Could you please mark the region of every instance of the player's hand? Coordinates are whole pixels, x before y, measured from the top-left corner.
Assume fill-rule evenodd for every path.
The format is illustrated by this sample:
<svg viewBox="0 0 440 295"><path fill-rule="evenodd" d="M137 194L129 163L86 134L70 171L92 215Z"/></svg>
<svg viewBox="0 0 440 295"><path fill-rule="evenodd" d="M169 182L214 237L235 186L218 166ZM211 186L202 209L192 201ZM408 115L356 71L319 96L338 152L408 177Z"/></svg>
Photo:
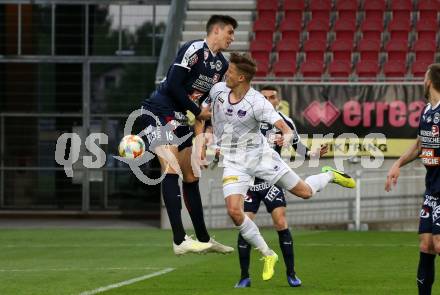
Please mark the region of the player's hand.
<svg viewBox="0 0 440 295"><path fill-rule="evenodd" d="M279 146L286 146L291 144L293 140L293 133L287 133L280 135L281 134L276 134L275 136L274 143Z"/></svg>
<svg viewBox="0 0 440 295"><path fill-rule="evenodd" d="M327 153L328 151L328 144L322 144L322 145L310 154L310 158L317 158L321 157Z"/></svg>
<svg viewBox="0 0 440 295"><path fill-rule="evenodd" d="M211 113L209 108L202 108L201 112L196 118L199 120L207 120L211 118Z"/></svg>
<svg viewBox="0 0 440 295"><path fill-rule="evenodd" d="M400 174L400 169L399 165L395 163L390 169L388 172L386 181L385 186L385 191L389 192L392 188L396 186L398 178Z"/></svg>

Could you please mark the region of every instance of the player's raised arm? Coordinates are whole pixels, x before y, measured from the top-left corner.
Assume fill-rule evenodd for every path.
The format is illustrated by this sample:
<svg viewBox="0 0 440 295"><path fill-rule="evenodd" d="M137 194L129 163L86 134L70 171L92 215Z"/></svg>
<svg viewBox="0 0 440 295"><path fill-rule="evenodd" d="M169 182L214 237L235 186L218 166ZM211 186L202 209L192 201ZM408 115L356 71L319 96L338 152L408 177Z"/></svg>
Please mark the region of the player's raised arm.
<svg viewBox="0 0 440 295"><path fill-rule="evenodd" d="M391 167L388 172L386 181L385 185L385 189L388 193L391 189L393 185L394 187L397 183L398 178L400 174L400 167L401 167L409 163L414 160L420 155L421 151L421 145L420 138L418 137L415 143L397 160L394 163Z"/></svg>

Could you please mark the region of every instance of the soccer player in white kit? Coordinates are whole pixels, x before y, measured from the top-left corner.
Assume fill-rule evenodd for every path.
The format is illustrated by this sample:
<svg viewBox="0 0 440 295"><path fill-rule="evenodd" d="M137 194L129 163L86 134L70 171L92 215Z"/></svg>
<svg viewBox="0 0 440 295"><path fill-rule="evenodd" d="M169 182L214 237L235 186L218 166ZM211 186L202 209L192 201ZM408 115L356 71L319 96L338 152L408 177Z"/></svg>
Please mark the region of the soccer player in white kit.
<svg viewBox="0 0 440 295"><path fill-rule="evenodd" d="M260 131L260 122L266 122L273 125L281 131L282 135L274 140L279 145L287 144L292 140L293 132L263 95L251 87L250 83L256 71L256 64L248 54L231 53L229 67L226 73L226 82L221 82L214 85L202 106L210 108L212 113L211 121L213 127L214 137L222 155L224 168L223 177L223 192L228 213L231 218L245 240L262 253L264 262L262 277L264 281L271 279L274 273L274 266L278 259L277 253L270 249L260 233L256 224L244 213L243 204L244 198L255 177L263 179L271 185L276 184L302 199L308 199L326 186L330 181L345 187L353 188L355 184L354 179L347 175L330 167L324 167L323 173L307 177L304 182L282 159L279 154L272 149Z"/></svg>

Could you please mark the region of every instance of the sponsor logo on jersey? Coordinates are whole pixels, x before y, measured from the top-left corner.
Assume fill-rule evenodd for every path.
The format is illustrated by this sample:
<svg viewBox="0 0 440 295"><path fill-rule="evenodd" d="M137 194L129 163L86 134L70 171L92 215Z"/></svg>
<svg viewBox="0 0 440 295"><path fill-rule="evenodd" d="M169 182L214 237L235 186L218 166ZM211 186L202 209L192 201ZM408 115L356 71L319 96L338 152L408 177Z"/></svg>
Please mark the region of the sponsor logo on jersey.
<svg viewBox="0 0 440 295"><path fill-rule="evenodd" d="M439 137L440 133L439 130L439 126L437 125L432 125L432 136L435 137Z"/></svg>
<svg viewBox="0 0 440 295"><path fill-rule="evenodd" d="M214 62L211 61L210 63L210 67L211 69L215 69L215 65Z"/></svg>
<svg viewBox="0 0 440 295"><path fill-rule="evenodd" d="M239 178L238 176L228 176L223 178L223 185L225 185L238 182Z"/></svg>
<svg viewBox="0 0 440 295"><path fill-rule="evenodd" d="M440 164L440 159L439 157L435 157L435 153L434 149L429 149L423 148L420 156L422 160L422 163L427 166L436 166Z"/></svg>
<svg viewBox="0 0 440 295"><path fill-rule="evenodd" d="M189 59L188 63L190 67L197 63L198 59L198 58L197 54L193 54L195 55L192 55Z"/></svg>
<svg viewBox="0 0 440 295"><path fill-rule="evenodd" d="M438 124L440 121L440 113L435 113L434 116L433 122L434 124Z"/></svg>
<svg viewBox="0 0 440 295"><path fill-rule="evenodd" d="M241 118L245 116L246 115L246 111L242 110L238 110L237 114L239 118L240 117Z"/></svg>
<svg viewBox="0 0 440 295"><path fill-rule="evenodd" d="M216 70L219 71L221 70L223 65L222 66L222 62L220 60L216 62L215 67Z"/></svg>
<svg viewBox="0 0 440 295"><path fill-rule="evenodd" d="M227 111L226 115L228 116L232 116L233 114L233 109L232 108L228 108Z"/></svg>
<svg viewBox="0 0 440 295"><path fill-rule="evenodd" d="M221 101L219 102L224 103L224 99L220 97L218 97L218 101Z"/></svg>

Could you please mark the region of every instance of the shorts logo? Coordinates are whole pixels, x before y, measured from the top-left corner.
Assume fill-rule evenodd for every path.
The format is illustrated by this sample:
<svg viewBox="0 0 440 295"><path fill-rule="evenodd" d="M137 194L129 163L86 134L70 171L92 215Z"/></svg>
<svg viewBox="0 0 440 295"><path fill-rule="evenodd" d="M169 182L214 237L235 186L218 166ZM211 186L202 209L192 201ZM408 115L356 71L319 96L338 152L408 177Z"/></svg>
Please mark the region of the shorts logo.
<svg viewBox="0 0 440 295"><path fill-rule="evenodd" d="M426 219L430 217L430 215L429 211L428 211L424 208L422 208L420 214L420 218L422 218Z"/></svg>
<svg viewBox="0 0 440 295"><path fill-rule="evenodd" d="M240 117L241 118L245 116L246 115L246 111L242 110L238 110L237 114L239 118Z"/></svg>
<svg viewBox="0 0 440 295"><path fill-rule="evenodd" d="M239 178L238 176L228 176L223 178L223 185L225 185L238 182Z"/></svg>
<svg viewBox="0 0 440 295"><path fill-rule="evenodd" d="M439 137L440 133L439 130L439 126L437 125L432 125L432 136L435 137Z"/></svg>
<svg viewBox="0 0 440 295"><path fill-rule="evenodd" d="M246 195L244 199L244 202L251 203L252 203L252 197L248 195Z"/></svg>
<svg viewBox="0 0 440 295"><path fill-rule="evenodd" d="M278 165L274 166L273 170L274 169L276 171L278 171L280 167Z"/></svg>

